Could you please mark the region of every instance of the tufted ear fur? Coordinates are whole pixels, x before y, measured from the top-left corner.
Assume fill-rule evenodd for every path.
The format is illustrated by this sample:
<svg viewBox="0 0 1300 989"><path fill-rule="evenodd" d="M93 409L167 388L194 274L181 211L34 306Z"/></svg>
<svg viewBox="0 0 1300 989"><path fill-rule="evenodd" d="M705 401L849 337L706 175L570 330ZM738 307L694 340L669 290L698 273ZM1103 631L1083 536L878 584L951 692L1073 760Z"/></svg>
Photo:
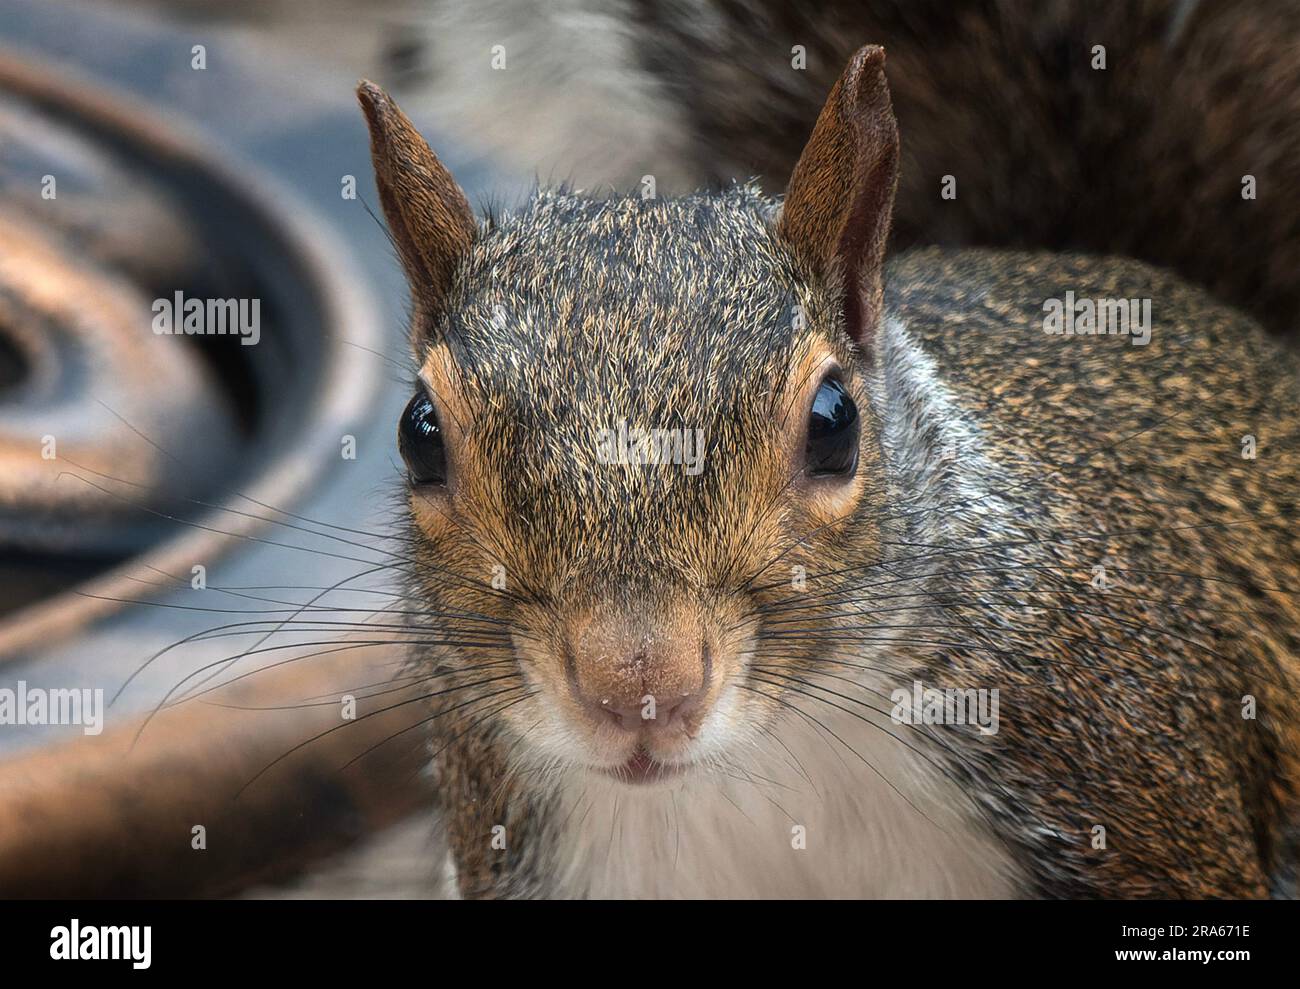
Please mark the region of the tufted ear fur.
<svg viewBox="0 0 1300 989"><path fill-rule="evenodd" d="M381 88L365 80L358 87L357 94L370 131L373 166L383 211L404 267L418 311L433 312L442 304L458 264L472 245L477 229L472 211L461 189L402 111Z"/></svg>
<svg viewBox="0 0 1300 989"><path fill-rule="evenodd" d="M877 329L883 305L882 267L898 174L899 138L884 71L885 53L880 46L865 46L855 54L829 96L790 178L777 232L821 275L838 271L844 285L844 307L848 333L864 349Z"/></svg>

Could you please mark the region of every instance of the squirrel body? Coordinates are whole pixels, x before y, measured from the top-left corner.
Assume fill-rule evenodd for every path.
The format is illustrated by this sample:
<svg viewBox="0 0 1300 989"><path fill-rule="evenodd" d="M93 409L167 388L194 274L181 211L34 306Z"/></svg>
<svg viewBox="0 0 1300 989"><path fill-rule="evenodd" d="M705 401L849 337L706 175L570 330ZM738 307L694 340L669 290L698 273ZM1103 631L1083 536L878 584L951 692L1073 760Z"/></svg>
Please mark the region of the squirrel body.
<svg viewBox="0 0 1300 989"><path fill-rule="evenodd" d="M758 175L773 190L788 176L822 100L852 52L868 40L890 52L887 73L901 134L902 165L892 235L895 249L932 245L1072 250L1132 256L1173 270L1252 315L1274 334L1294 339L1300 307L1300 198L1300 133L1291 123L1300 111L1300 6L1289 0L1223 4L1194 0L1143 0L1105 4L1089 0L833 0L809 5L769 0L690 3L632 0L628 15L635 56L683 121L685 152L698 175L720 179ZM941 195L946 180L955 196Z"/></svg>
<svg viewBox="0 0 1300 989"><path fill-rule="evenodd" d="M418 385L399 432L411 477L411 594L457 643L414 650L412 669L441 684L431 697L432 770L458 888L463 896L1259 896L1296 894L1300 543L1293 521L1300 480L1300 367L1255 321L1168 272L1133 259L1067 253L927 247L884 262L900 149L879 47L861 48L833 87L779 202L748 186L664 201L543 191L516 214L479 225L442 164L382 90L362 84L380 196L412 289ZM696 477L670 462L607 462L596 437L615 425L703 432L706 468ZM972 700L991 723L958 717L951 697ZM1069 333L1058 317L1087 302Z"/></svg>
<svg viewBox="0 0 1300 989"><path fill-rule="evenodd" d="M884 614L864 619L864 642L831 649L848 667L811 659L797 674L834 708L796 697L820 725L788 717L779 744L760 738L763 784L738 767L669 789L636 790L577 771L552 773L550 792L508 794L494 749L516 743L491 740L465 761L492 767L487 779L460 788L461 774L440 769L458 861L480 864L460 877L471 895L768 896L1263 895L1286 884L1285 870L1259 860L1258 834L1285 861L1293 800L1296 748L1295 702L1300 544L1289 514L1300 486L1300 434L1281 412L1300 407L1296 361L1247 319L1165 273L1129 259L932 248L903 256L888 269L886 330L879 339L872 386L891 483L896 548L850 585L888 600ZM992 740L967 731L927 758L900 745L887 714L892 691L915 682L1001 685L1002 728ZM1046 334L1039 299L1062 297L1067 287L1091 297L1142 295L1157 300L1149 350L1118 336L1074 339ZM509 821L514 799L535 843L507 879L479 851L488 821ZM1224 368L1254 368L1250 390L1218 387ZM929 645L901 626L943 626L937 645ZM819 666L831 690L862 686L849 700L817 691ZM1261 437L1257 460L1241 458L1245 430ZM1242 717L1247 695L1260 700L1258 720ZM1098 565L1111 568L1105 591L1094 586ZM1106 828L1106 848L1093 848L1096 827ZM809 563L810 587L826 568ZM808 844L794 851L799 825Z"/></svg>

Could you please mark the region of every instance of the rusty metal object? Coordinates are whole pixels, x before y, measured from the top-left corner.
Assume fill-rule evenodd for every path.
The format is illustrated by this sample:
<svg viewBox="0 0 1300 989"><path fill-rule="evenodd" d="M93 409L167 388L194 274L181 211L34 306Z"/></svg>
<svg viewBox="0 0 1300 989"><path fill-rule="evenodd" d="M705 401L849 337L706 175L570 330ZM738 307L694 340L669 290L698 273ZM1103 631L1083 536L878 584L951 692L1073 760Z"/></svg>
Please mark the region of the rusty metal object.
<svg viewBox="0 0 1300 989"><path fill-rule="evenodd" d="M339 439L367 423L386 373L382 361L357 354L387 349L379 314L354 261L289 191L178 122L105 90L103 85L0 52L0 663L19 671L51 662L51 642L84 633L95 657L97 622L164 587L141 576L181 573L274 532L339 459ZM424 804L422 737L405 729L422 716L420 702L384 709L407 696L399 690L356 691L391 675L396 650L356 648L265 671L162 711L147 724L130 714L156 699L148 687L126 696L102 735L59 737L0 761L0 896L220 895L279 878ZM202 297L263 293L266 323L259 346L159 337L150 331L150 302L176 290ZM343 722L333 697L358 692L358 719ZM159 612L142 610L114 626L158 624ZM38 198L45 173L58 175L57 199ZM6 584L3 570L22 553L31 563ZM46 434L56 438L56 459L39 457ZM207 828L208 849L194 848L194 826Z"/></svg>
<svg viewBox="0 0 1300 989"><path fill-rule="evenodd" d="M74 118L62 119L42 111L14 93L0 90L0 208L31 215L46 234L62 234L71 250L82 259L119 271L137 285L152 285L191 278L203 255L201 234L188 221L182 201L162 185L133 172L130 163L114 148L81 132Z"/></svg>
<svg viewBox="0 0 1300 989"><path fill-rule="evenodd" d="M17 248L5 264L8 277L20 281L35 269L54 279L43 294L30 284L7 287L0 275L0 350L0 381L10 385L0 403L0 510L13 512L0 527L0 545L15 549L20 536L49 550L79 522L99 517L101 536L125 536L136 556L104 556L86 573L75 573L76 591L66 584L0 619L0 663L21 650L83 628L151 589L131 576L144 571L187 572L193 559L210 561L275 516L270 510L247 511L251 501L281 507L293 505L326 465L337 462L339 438L363 419L382 377L379 361L356 361L358 349L383 350L377 309L361 282L337 274L353 268L331 232L302 209L294 195L175 120L161 121L131 100L106 93L103 86L0 52L0 90L14 120L47 117L82 143L60 145L64 157L82 162L86 188L122 189L117 161L127 162L132 176L151 176L191 212L179 223L168 200L135 207L145 229L157 230L161 244L123 228L119 203L113 223L90 223L95 210L73 209L41 236L32 232L30 203L15 220L11 196L0 235ZM169 351L188 341L149 338L149 358L135 361L123 313L182 285L175 283L193 269L185 246L233 237L226 266L198 263L199 270L218 270L227 281L185 284L191 294L210 295L233 285L238 291L279 293L265 308L279 313L273 340L245 363L249 387L234 404L241 415L260 400L293 402L292 418L270 408L254 408L252 422L210 418L222 404L201 364ZM23 387L39 379L38 365L53 353L38 331L44 318L53 318L72 341L112 341L93 363L110 389L104 406L120 401L128 413L161 433L151 444L136 437L130 457L118 456L82 427L84 465L127 482L108 494L82 484L82 502L71 501L23 530L26 507L40 502L49 509L50 479L25 459L15 481L16 445L27 458L49 432L39 412L22 406ZM144 538L133 534L120 496L127 488L138 502L193 519L194 527L161 526ZM84 154L86 142L113 149L97 179ZM64 390L57 398L70 411L93 399L88 390ZM208 363L229 378L231 363L249 356L237 353ZM202 463L213 460L220 483L205 488ZM142 179L130 186L137 198L151 183ZM87 257L69 257L69 244L80 245ZM16 578L5 603L25 590ZM222 458L227 436L237 455ZM134 506L135 519L159 519ZM101 422L117 421L97 403ZM182 395L166 395L179 380ZM73 287L92 294L78 301ZM194 419L210 417L196 433ZM168 175L185 179L169 188ZM149 333L136 322L130 332ZM82 548L96 542L87 532Z"/></svg>
<svg viewBox="0 0 1300 989"><path fill-rule="evenodd" d="M81 738L0 763L0 897L133 897L223 895L254 883L284 879L308 863L414 811L430 801L420 770L426 757L422 736L405 730L426 716L419 702L396 706L421 694L421 686L359 697L356 720L340 721L338 698L362 683L381 681L392 672L374 650L356 649L256 675L101 736ZM203 848L196 848L196 827L203 828Z"/></svg>
<svg viewBox="0 0 1300 989"><path fill-rule="evenodd" d="M38 553L131 553L146 545L157 524L141 507L165 512L186 497L200 497L239 444L234 415L213 373L184 338L152 339L147 318L150 302L141 289L124 278L74 255L60 238L47 236L28 219L0 213L0 332L23 365L23 373L0 393L0 545ZM162 451L180 449L194 436L203 436L208 473L178 471ZM126 422L159 445L142 443Z"/></svg>

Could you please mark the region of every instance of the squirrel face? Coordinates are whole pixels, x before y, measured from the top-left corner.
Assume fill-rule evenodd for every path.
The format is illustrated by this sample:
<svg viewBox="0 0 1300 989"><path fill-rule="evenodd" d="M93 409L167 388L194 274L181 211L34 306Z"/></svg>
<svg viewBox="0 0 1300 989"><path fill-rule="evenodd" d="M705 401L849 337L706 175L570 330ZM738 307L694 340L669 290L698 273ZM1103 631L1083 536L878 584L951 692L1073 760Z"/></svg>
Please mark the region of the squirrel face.
<svg viewBox="0 0 1300 989"><path fill-rule="evenodd" d="M831 96L780 209L752 188L676 200L592 199L546 191L508 221L478 226L452 178L386 94L365 83L359 93L371 127L378 190L415 299L413 333L420 382L398 433L411 476L411 526L418 568L417 593L442 616L472 616L496 629L495 649L448 648L429 660L470 677L504 667L524 683L494 717L521 741L520 758L581 764L631 782L659 779L696 764L724 762L729 749L749 742L780 711L780 691L763 671L793 669L819 654L828 621L781 620L779 609L808 573L871 557L878 542L883 486L877 422L868 399L868 344L880 310L880 267L898 151L878 49L863 49Z"/></svg>
<svg viewBox="0 0 1300 989"><path fill-rule="evenodd" d="M441 326L428 335L419 376L423 422L436 419L437 440L421 443L419 428L404 442L414 477L431 445L443 449L444 473L411 488L411 510L423 553L465 575L501 574L504 596L472 589L447 608L484 611L509 624L521 672L540 695L506 713L521 731L543 719L528 739L549 754L632 775L631 766L665 767L713 757L735 729L761 721L750 708L764 700L733 688L761 647L755 605L789 591L793 574L825 565L825 543L844 543L838 525L873 501L877 437L858 358L838 329L832 297L807 283L771 226L771 204L744 188L722 197L660 202L626 199L597 202L546 192L509 222L477 239L452 290Z"/></svg>

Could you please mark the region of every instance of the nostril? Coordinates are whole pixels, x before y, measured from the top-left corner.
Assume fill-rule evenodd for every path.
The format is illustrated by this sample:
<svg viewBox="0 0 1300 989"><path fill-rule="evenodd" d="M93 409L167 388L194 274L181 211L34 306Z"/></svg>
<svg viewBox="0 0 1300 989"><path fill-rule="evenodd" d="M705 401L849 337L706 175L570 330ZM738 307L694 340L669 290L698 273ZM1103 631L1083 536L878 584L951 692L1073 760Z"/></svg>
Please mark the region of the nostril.
<svg viewBox="0 0 1300 989"><path fill-rule="evenodd" d="M635 729L640 718L640 711L638 707L617 704L607 699L599 702L592 702L591 706L609 719L615 726L625 729Z"/></svg>
<svg viewBox="0 0 1300 989"><path fill-rule="evenodd" d="M681 721L693 708L698 699L698 694L676 695L667 699L646 695L636 703L619 703L611 699L604 699L598 702L592 702L590 706L598 710L613 723L625 731L663 730Z"/></svg>
<svg viewBox="0 0 1300 989"><path fill-rule="evenodd" d="M662 727L668 727L680 719L687 709L687 705L692 700L692 695L684 695L672 699L666 703L657 704L655 723Z"/></svg>

